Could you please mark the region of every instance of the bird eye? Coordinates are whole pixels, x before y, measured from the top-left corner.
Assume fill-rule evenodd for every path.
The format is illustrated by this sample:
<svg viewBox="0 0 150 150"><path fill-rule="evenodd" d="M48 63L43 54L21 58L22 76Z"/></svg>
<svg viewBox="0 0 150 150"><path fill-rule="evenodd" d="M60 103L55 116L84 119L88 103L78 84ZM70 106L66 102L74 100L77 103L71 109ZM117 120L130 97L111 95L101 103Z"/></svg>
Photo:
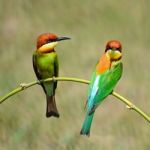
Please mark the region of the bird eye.
<svg viewBox="0 0 150 150"><path fill-rule="evenodd" d="M116 50L120 51L120 48L116 48Z"/></svg>
<svg viewBox="0 0 150 150"><path fill-rule="evenodd" d="M55 40L49 39L47 39L46 42L47 43L53 42Z"/></svg>
<svg viewBox="0 0 150 150"><path fill-rule="evenodd" d="M109 50L110 48L111 50L110 46L106 46L105 52Z"/></svg>

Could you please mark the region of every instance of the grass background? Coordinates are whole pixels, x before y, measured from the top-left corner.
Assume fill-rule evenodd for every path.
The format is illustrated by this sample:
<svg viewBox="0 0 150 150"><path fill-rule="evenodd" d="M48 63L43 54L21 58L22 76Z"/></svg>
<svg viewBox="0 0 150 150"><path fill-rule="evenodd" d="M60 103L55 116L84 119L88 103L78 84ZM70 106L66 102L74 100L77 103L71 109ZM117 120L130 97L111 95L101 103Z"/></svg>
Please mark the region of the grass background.
<svg viewBox="0 0 150 150"><path fill-rule="evenodd" d="M44 32L53 32L60 36L68 36L72 38L72 41L61 42L56 48L59 57L60 67L60 76L69 76L89 79L97 61L102 54L104 50L106 42L111 39L119 39L123 45L123 58L124 70L122 78L115 90L127 98L130 98L138 106L150 114L150 91L149 93L150 86L149 82L150 78L149 72L150 68L149 57L150 59L150 25L149 12L150 1L144 0L118 0L114 1L108 0L60 0L7 0L0 0L0 94L1 96L17 86L21 83L36 80L32 65L32 54L35 49L36 39L38 35ZM87 85L68 82L59 82L56 97L58 108L61 115L59 119L52 118L48 119L45 116L45 96L40 86L35 86L11 98L0 106L0 150L24 150L28 149L35 150L45 150L49 149L56 150L81 150L79 149L94 150L104 149L111 150L150 150L150 128L148 123L136 113L126 109L124 104L118 101L114 97L110 96L101 105L96 112L91 131L91 137L87 138L79 135L80 130L83 120L85 114L84 107L87 95Z"/></svg>

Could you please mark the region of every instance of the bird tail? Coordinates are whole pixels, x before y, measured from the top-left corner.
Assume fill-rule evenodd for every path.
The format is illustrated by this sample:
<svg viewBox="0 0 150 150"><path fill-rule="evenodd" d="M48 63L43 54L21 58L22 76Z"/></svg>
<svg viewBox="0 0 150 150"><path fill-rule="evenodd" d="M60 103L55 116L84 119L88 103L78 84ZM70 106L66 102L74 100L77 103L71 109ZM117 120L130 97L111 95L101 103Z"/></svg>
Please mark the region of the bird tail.
<svg viewBox="0 0 150 150"><path fill-rule="evenodd" d="M46 117L50 117L53 116L58 118L59 116L59 115L56 104L55 100L55 96L54 95L50 96L47 95L47 106L46 113Z"/></svg>
<svg viewBox="0 0 150 150"><path fill-rule="evenodd" d="M93 118L94 114L94 111L93 113L89 115L89 113L87 113L85 119L81 130L80 133L82 135L90 136L90 130Z"/></svg>

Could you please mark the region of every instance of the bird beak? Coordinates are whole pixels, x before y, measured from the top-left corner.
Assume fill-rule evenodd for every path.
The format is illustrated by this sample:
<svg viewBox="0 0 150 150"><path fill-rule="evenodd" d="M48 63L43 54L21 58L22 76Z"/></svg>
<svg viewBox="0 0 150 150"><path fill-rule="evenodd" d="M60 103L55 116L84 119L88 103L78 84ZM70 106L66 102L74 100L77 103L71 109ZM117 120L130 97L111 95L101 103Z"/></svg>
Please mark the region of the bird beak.
<svg viewBox="0 0 150 150"><path fill-rule="evenodd" d="M57 41L68 40L72 39L71 38L67 37L59 37L55 40Z"/></svg>

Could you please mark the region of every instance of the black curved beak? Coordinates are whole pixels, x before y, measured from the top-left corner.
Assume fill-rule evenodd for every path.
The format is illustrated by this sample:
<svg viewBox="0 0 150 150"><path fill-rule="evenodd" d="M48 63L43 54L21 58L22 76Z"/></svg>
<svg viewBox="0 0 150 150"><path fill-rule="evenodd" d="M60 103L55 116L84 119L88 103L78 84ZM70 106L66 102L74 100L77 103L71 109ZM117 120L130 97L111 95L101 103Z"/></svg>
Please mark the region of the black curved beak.
<svg viewBox="0 0 150 150"><path fill-rule="evenodd" d="M67 37L59 37L55 40L57 41L68 40L72 39L71 38Z"/></svg>

